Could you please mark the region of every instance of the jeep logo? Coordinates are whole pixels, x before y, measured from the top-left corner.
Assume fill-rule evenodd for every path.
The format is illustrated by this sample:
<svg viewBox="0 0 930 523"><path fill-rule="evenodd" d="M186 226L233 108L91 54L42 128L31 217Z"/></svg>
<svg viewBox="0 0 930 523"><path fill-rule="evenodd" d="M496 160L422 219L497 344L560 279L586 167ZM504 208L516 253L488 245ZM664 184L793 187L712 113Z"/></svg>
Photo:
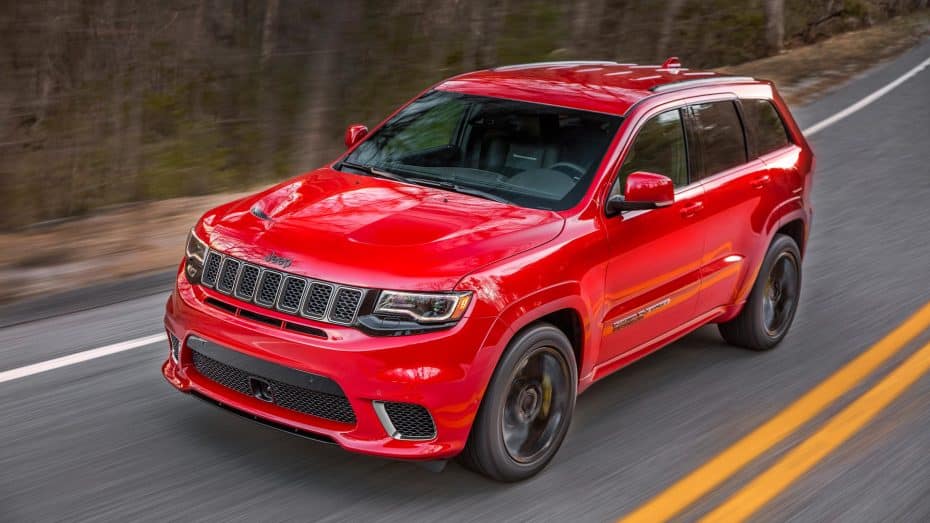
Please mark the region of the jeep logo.
<svg viewBox="0 0 930 523"><path fill-rule="evenodd" d="M292 264L292 260L288 258L281 256L274 252L271 252L263 259L268 262L279 266L284 269L288 268Z"/></svg>

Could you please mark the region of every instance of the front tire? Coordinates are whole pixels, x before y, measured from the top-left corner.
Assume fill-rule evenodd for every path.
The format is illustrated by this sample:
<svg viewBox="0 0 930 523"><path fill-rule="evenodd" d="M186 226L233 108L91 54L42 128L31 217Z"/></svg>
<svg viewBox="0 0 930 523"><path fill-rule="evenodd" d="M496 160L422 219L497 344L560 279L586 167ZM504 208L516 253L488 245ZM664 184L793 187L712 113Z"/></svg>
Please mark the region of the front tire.
<svg viewBox="0 0 930 523"><path fill-rule="evenodd" d="M722 336L730 344L758 351L770 350L779 344L787 333L794 318L799 300L801 281L801 260L800 251L795 241L788 236L777 234L767 252L749 297L739 315L731 321L717 325Z"/></svg>
<svg viewBox="0 0 930 523"><path fill-rule="evenodd" d="M525 329L511 341L494 374L476 418L466 447L460 457L462 464L469 468L498 481L511 482L526 479L540 472L554 456L565 437L573 412L577 390L577 369L571 344L563 332L550 324L540 323Z"/></svg>

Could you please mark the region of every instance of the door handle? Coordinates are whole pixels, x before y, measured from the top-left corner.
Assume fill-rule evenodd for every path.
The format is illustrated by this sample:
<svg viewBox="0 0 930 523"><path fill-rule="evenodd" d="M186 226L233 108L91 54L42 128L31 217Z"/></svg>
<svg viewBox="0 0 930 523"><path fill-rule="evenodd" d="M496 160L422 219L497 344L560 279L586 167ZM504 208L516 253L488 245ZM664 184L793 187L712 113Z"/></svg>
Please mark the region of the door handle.
<svg viewBox="0 0 930 523"><path fill-rule="evenodd" d="M685 205L681 208L680 212L682 217L687 218L693 217L695 215L703 209L703 202L693 202Z"/></svg>
<svg viewBox="0 0 930 523"><path fill-rule="evenodd" d="M760 189L765 187L769 183L771 179L769 175L762 175L753 179L750 184L753 188Z"/></svg>

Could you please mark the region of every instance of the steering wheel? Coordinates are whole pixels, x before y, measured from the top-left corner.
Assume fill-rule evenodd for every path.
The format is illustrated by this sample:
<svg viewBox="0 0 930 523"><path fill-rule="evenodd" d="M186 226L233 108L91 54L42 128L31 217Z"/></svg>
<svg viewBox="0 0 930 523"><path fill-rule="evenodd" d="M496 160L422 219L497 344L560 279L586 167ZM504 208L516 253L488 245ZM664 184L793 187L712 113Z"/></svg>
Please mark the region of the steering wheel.
<svg viewBox="0 0 930 523"><path fill-rule="evenodd" d="M576 164L570 162L566 162L558 162L548 167L550 169L555 170L559 170L573 177L573 179L578 179L586 174L586 170L580 166ZM568 171L574 171L572 172L566 172Z"/></svg>

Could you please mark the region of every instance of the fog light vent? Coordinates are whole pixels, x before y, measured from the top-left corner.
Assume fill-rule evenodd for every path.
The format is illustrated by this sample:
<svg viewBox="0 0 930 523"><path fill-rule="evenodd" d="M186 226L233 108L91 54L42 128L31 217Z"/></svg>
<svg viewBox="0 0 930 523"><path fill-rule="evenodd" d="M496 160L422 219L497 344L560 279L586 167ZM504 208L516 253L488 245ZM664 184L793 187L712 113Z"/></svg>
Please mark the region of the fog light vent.
<svg viewBox="0 0 930 523"><path fill-rule="evenodd" d="M170 333L169 332L168 337L170 349L170 355L172 360L176 363L180 363L180 353L181 345L180 341L177 337Z"/></svg>
<svg viewBox="0 0 930 523"><path fill-rule="evenodd" d="M386 431L392 438L404 440L428 440L436 437L436 430L434 422L430 414L424 407L415 404L392 402L383 402L375 401L373 406L379 419Z"/></svg>

